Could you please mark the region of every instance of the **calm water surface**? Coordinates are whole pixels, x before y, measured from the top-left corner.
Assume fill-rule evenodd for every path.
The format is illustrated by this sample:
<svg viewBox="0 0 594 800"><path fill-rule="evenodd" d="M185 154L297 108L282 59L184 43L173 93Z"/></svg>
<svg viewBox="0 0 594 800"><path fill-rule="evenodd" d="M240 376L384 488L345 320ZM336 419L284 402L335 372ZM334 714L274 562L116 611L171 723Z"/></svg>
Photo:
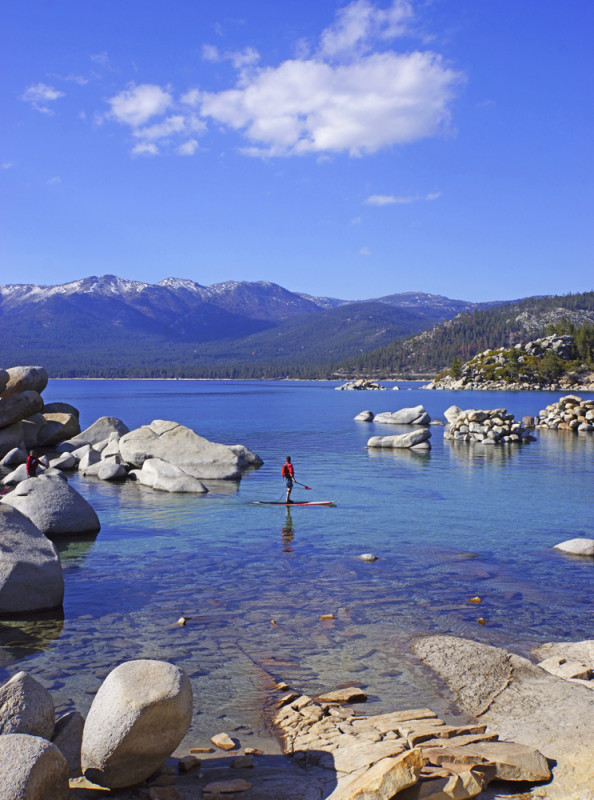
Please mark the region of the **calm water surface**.
<svg viewBox="0 0 594 800"><path fill-rule="evenodd" d="M176 496L131 485L118 486L72 476L69 480L95 507L103 526L96 539L59 541L66 585L63 617L0 624L0 681L24 668L51 689L60 711L75 707L85 713L104 676L123 659L162 658L181 665L193 679L196 713L190 737L193 742L219 731L236 729L244 744L261 743L266 731L261 713L273 677L309 694L350 682L364 686L370 697L370 713L428 704L447 714L450 700L407 652L411 636L439 632L472 637L526 654L536 643L594 638L592 591L594 561L563 556L550 548L559 541L580 536L593 538L594 435L545 431L531 445L484 448L443 441L443 427L432 426L432 450L427 454L372 452L364 447L370 435L404 432L392 426L353 422L354 415L366 408L376 412L423 404L435 420L453 403L465 408L506 408L517 416L537 413L561 393L431 392L404 383L400 392L336 392L330 382L52 381L44 394L46 401L65 400L79 407L83 429L102 415L119 416L131 429L159 418L176 420L214 441L245 444L264 458L264 466L245 475L240 483L211 484L207 496ZM285 492L279 470L287 454L292 455L297 478L314 490L294 489L293 499L336 500L337 508L286 508L251 505L252 500L279 500ZM379 556L374 564L362 563L356 556L369 551ZM184 628L174 624L181 614L191 618ZM474 594L483 598L479 608L467 602ZM331 613L336 619L322 622L319 615Z"/></svg>

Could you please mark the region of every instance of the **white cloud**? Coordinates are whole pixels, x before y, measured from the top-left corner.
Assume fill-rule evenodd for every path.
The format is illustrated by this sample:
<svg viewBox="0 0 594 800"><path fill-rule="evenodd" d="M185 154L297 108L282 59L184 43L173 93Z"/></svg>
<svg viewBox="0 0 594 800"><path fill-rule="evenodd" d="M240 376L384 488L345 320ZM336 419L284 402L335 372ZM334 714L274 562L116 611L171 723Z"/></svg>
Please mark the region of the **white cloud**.
<svg viewBox="0 0 594 800"><path fill-rule="evenodd" d="M128 89L121 92L107 101L111 107L111 116L121 123L136 127L144 124L152 117L163 114L172 104L172 98L169 92L154 84L144 84L138 85L131 84Z"/></svg>
<svg viewBox="0 0 594 800"><path fill-rule="evenodd" d="M91 54L89 57L92 62L104 68L109 67L110 63L108 53L105 51L100 53L95 54Z"/></svg>
<svg viewBox="0 0 594 800"><path fill-rule="evenodd" d="M4 162L0 164L0 168L3 169L9 169L13 167L14 166L12 162Z"/></svg>
<svg viewBox="0 0 594 800"><path fill-rule="evenodd" d="M361 215L350 220L350 225L358 225L362 223L362 220Z"/></svg>
<svg viewBox="0 0 594 800"><path fill-rule="evenodd" d="M178 146L177 151L178 155L193 155L200 145L196 139L191 139Z"/></svg>
<svg viewBox="0 0 594 800"><path fill-rule="evenodd" d="M380 9L367 0L356 0L339 10L335 23L323 31L320 40L320 53L322 57L332 57L348 55L356 51L363 52L372 47L376 40L388 40L404 34L413 15L412 8L409 0L394 0L387 9Z"/></svg>
<svg viewBox="0 0 594 800"><path fill-rule="evenodd" d="M441 195L441 193L437 192L424 195L395 196L393 195L373 195L369 197L364 201L366 205L380 206L392 205L396 204L401 205L405 205L417 202L426 201L432 201L438 199Z"/></svg>
<svg viewBox="0 0 594 800"><path fill-rule="evenodd" d="M235 69L241 70L256 63L260 60L260 55L257 50L251 47L247 47L241 51L231 51L221 52L217 46L208 44L204 44L202 50L202 59L207 62L216 63L224 61L230 61Z"/></svg>
<svg viewBox="0 0 594 800"><path fill-rule="evenodd" d="M152 142L141 142L133 147L132 152L133 155L155 156L159 154L159 150L156 144Z"/></svg>
<svg viewBox="0 0 594 800"><path fill-rule="evenodd" d="M367 247L363 247L359 249L358 255L365 256L370 256L371 252L369 248Z"/></svg>
<svg viewBox="0 0 594 800"><path fill-rule="evenodd" d="M201 95L201 113L244 133L251 142L251 154L275 156L328 152L347 152L352 155L375 152L390 145L406 143L437 134L447 125L450 117L449 105L460 75L446 66L438 54L417 52L406 54L387 52L362 57L352 63L335 66L316 60L289 60L274 68L260 69L235 89Z"/></svg>
<svg viewBox="0 0 594 800"><path fill-rule="evenodd" d="M156 140L168 137L185 129L185 121L183 115L174 115L160 122L150 126L134 129L133 136L146 140Z"/></svg>
<svg viewBox="0 0 594 800"><path fill-rule="evenodd" d="M34 109L42 113L52 114L53 110L49 106L50 103L64 96L64 93L46 84L40 82L29 87L25 91L22 96L22 100L29 103Z"/></svg>
<svg viewBox="0 0 594 800"><path fill-rule="evenodd" d="M214 63L219 62L221 58L218 47L214 45L204 44L202 50L202 59L205 61Z"/></svg>
<svg viewBox="0 0 594 800"><path fill-rule="evenodd" d="M50 179L47 182L48 185L55 185L61 183L62 181L61 177L57 176L55 176Z"/></svg>

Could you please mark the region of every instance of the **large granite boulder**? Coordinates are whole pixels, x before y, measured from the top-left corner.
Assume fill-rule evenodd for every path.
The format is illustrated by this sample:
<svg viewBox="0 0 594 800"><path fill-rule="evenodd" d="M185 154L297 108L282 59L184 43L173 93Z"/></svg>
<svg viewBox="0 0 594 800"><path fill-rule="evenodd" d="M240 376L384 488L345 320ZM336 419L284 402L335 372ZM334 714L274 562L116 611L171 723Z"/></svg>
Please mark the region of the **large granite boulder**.
<svg viewBox="0 0 594 800"><path fill-rule="evenodd" d="M44 474L38 477L25 480L18 484L14 490L2 498L2 502L15 507L27 517L44 533L49 536L95 533L100 530L100 523L96 513L89 503L72 487L62 477Z"/></svg>
<svg viewBox="0 0 594 800"><path fill-rule="evenodd" d="M16 509L5 503L0 503L0 614L4 615L56 608L62 605L64 590L63 575L59 557L54 545L29 519Z"/></svg>
<svg viewBox="0 0 594 800"><path fill-rule="evenodd" d="M83 735L81 759L83 773L90 781L112 789L134 785L158 770L179 744L187 732L192 716L192 691L189 679L181 669L166 662L151 660L138 660L123 663L111 672L100 687L88 713Z"/></svg>
<svg viewBox="0 0 594 800"><path fill-rule="evenodd" d="M431 430L427 426L409 433L391 436L375 436L370 438L367 443L367 448L390 448L394 449L411 448L420 444L427 442L431 436Z"/></svg>
<svg viewBox="0 0 594 800"><path fill-rule="evenodd" d="M38 392L30 390L11 395L5 399L0 399L0 428L4 428L40 412L43 407L43 400Z"/></svg>
<svg viewBox="0 0 594 800"><path fill-rule="evenodd" d="M36 413L22 420L23 431L25 448L28 450L36 446L43 430L46 424L46 420L41 413Z"/></svg>
<svg viewBox="0 0 594 800"><path fill-rule="evenodd" d="M5 399L14 395L32 390L40 395L46 387L48 382L48 377L44 368L39 366L18 366L7 369L8 376L8 380L0 395L0 399Z"/></svg>
<svg viewBox="0 0 594 800"><path fill-rule="evenodd" d="M87 444L94 445L104 440L109 439L110 434L115 432L119 437L129 432L129 428L120 419L108 416L104 416L95 421L93 424L69 440L77 446Z"/></svg>
<svg viewBox="0 0 594 800"><path fill-rule="evenodd" d="M221 444L212 442L200 436L190 429L172 421L156 420L121 437L119 445L123 461L140 468L148 458L158 458L178 466L186 473L199 480L218 479L240 479L242 469L246 467L246 462L229 447Z"/></svg>
<svg viewBox="0 0 594 800"><path fill-rule="evenodd" d="M10 377L8 372L4 369L0 369L0 398L8 383Z"/></svg>
<svg viewBox="0 0 594 800"><path fill-rule="evenodd" d="M54 733L55 721L55 713L53 701L49 692L38 682L26 673L21 671L0 687L0 741L5 734L23 733L50 739Z"/></svg>
<svg viewBox="0 0 594 800"><path fill-rule="evenodd" d="M410 425L427 425L431 423L431 418L422 405L410 408L406 408L393 412L382 412L375 415L374 422L379 423Z"/></svg>
<svg viewBox="0 0 594 800"><path fill-rule="evenodd" d="M100 480L107 481L118 481L125 480L128 475L126 468L114 458L109 458L101 461L98 466L97 476Z"/></svg>
<svg viewBox="0 0 594 800"><path fill-rule="evenodd" d="M448 424L454 424L457 420L459 416L463 413L461 408L455 405L451 405L444 413L444 416Z"/></svg>
<svg viewBox="0 0 594 800"><path fill-rule="evenodd" d="M0 737L0 782L2 800L69 800L68 766L64 757L55 745L41 737L22 734L12 734Z"/></svg>
<svg viewBox="0 0 594 800"><path fill-rule="evenodd" d="M141 469L132 471L130 476L143 485L162 491L186 493L207 493L207 488L199 480L183 471L180 467L158 458L150 458L145 461Z"/></svg>
<svg viewBox="0 0 594 800"><path fill-rule="evenodd" d="M80 433L80 425L77 417L72 414L59 412L47 412L44 410L41 416L46 421L37 437L36 444L42 447L50 446L59 442L73 437Z"/></svg>
<svg viewBox="0 0 594 800"><path fill-rule="evenodd" d="M15 485L28 479L28 476L26 468L26 464L21 464L11 472L4 476L0 483L6 486ZM43 474L48 470L41 464L37 468L37 477Z"/></svg>
<svg viewBox="0 0 594 800"><path fill-rule="evenodd" d="M264 462L259 456L244 445L239 444L235 445L229 445L229 449L245 463L246 465L256 467L262 466Z"/></svg>

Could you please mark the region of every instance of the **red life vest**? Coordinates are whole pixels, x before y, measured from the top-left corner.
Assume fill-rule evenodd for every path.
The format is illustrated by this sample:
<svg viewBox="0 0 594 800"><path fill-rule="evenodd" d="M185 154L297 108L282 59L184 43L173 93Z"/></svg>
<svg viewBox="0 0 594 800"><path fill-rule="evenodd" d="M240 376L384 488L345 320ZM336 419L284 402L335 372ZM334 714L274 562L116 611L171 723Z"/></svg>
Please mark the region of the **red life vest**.
<svg viewBox="0 0 594 800"><path fill-rule="evenodd" d="M293 478L294 476L294 471L293 466L290 462L285 462L282 467L281 473L284 478L290 477Z"/></svg>

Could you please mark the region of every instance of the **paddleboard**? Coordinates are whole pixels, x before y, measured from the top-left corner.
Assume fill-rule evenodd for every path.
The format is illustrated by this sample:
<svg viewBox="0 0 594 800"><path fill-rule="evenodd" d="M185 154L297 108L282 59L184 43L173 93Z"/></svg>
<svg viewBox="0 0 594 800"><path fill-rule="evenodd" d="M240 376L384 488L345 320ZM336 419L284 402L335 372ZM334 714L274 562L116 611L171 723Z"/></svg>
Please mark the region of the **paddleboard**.
<svg viewBox="0 0 594 800"><path fill-rule="evenodd" d="M252 504L275 505L280 505L289 507L296 506L334 506L336 501L321 501L301 502L297 502L287 503L284 501L252 501L251 500Z"/></svg>

